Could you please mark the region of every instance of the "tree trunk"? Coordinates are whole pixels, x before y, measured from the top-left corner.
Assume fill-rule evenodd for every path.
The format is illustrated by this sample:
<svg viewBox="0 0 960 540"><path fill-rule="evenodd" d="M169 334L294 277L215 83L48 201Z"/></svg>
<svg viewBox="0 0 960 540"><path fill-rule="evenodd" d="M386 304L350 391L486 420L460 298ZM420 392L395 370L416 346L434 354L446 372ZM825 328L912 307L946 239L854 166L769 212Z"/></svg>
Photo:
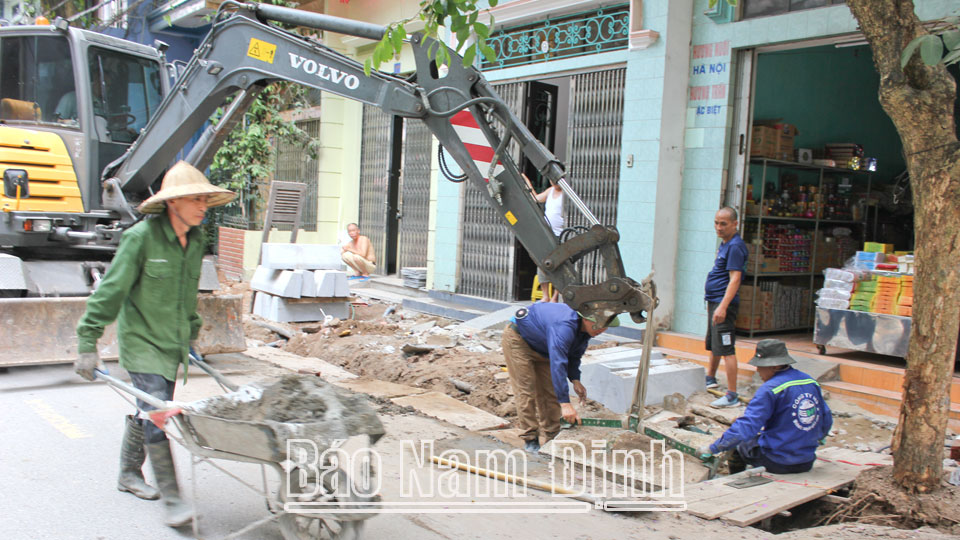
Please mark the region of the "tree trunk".
<svg viewBox="0 0 960 540"><path fill-rule="evenodd" d="M960 144L957 139L954 112L956 84L943 65L925 66L916 54L905 68L900 67L901 52L912 39L926 33L914 11L914 3L904 0L847 0L848 5L871 47L876 68L880 75L879 101L896 126L902 140L914 201L916 260L912 330L908 351L906 376L898 425L893 437L894 479L904 489L914 492L930 492L941 486L943 447L950 402L949 393L960 323L960 198Z"/></svg>

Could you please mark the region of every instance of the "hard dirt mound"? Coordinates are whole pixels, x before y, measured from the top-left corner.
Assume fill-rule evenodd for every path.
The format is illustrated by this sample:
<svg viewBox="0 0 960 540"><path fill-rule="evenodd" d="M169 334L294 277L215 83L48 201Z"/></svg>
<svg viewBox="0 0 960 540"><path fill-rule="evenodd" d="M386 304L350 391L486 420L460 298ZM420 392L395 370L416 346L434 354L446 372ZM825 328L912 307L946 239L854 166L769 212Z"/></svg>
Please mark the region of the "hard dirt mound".
<svg viewBox="0 0 960 540"><path fill-rule="evenodd" d="M446 393L467 403L502 417L515 415L514 397L506 376L495 377L502 372L503 357L495 352L473 352L464 347L439 348L431 352L408 355L402 352L403 345L415 340L412 336L403 334L395 325L361 322L355 325L340 325L330 337L319 333L294 336L284 349L303 356L319 358L341 367L357 375ZM451 379L466 383L472 389L468 394L457 389ZM340 338L337 332L345 326L351 330L351 335Z"/></svg>
<svg viewBox="0 0 960 540"><path fill-rule="evenodd" d="M932 527L943 533L952 534L960 534L960 487L951 485L944 481L937 492L925 494L911 494L904 491L893 482L892 467L887 466L870 469L860 474L856 479L849 503L828 518L827 523L840 521L884 525L907 529L914 529L922 527Z"/></svg>

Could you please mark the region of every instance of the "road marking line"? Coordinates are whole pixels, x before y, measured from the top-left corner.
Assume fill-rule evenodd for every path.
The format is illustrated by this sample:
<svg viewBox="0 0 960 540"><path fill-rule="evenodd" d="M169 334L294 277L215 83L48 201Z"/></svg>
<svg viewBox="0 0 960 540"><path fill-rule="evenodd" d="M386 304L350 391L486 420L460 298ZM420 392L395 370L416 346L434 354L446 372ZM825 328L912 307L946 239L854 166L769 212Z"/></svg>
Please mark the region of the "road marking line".
<svg viewBox="0 0 960 540"><path fill-rule="evenodd" d="M46 422L69 438L73 439L86 438L93 436L72 423L65 417L56 412L51 406L41 399L32 399L24 402L30 406L37 415Z"/></svg>

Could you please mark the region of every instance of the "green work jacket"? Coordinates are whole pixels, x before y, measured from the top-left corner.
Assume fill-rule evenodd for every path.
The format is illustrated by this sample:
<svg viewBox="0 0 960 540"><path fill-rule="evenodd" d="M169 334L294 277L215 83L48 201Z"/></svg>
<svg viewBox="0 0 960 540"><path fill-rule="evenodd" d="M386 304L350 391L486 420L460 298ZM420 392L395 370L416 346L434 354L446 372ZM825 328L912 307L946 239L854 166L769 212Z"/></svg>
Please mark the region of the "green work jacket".
<svg viewBox="0 0 960 540"><path fill-rule="evenodd" d="M125 231L111 265L96 291L87 300L86 309L77 326L78 353L94 352L106 326L117 319L120 361L121 366L128 371L161 375L168 380L175 381L179 365L184 364L184 378L188 363L189 343L197 337L202 321L196 310L199 278L204 250L203 235L199 228L194 227L187 234L187 248L181 247L167 214L145 220Z"/></svg>

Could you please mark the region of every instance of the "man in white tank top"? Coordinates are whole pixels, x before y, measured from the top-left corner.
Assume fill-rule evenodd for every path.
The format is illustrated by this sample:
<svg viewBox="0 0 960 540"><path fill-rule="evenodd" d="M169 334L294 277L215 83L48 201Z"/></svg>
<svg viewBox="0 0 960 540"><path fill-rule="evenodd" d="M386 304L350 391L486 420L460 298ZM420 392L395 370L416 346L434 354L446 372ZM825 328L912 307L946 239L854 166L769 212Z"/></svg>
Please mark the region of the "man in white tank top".
<svg viewBox="0 0 960 540"><path fill-rule="evenodd" d="M563 200L564 198L562 190L559 186L553 185L547 188L539 194L536 193L529 179L524 173L523 177L538 203L545 204L545 218L552 229L554 234L559 237L564 229L563 208ZM538 279L543 295L542 297L544 302L559 302L559 291L554 290L552 296L550 293L550 278L538 267Z"/></svg>

